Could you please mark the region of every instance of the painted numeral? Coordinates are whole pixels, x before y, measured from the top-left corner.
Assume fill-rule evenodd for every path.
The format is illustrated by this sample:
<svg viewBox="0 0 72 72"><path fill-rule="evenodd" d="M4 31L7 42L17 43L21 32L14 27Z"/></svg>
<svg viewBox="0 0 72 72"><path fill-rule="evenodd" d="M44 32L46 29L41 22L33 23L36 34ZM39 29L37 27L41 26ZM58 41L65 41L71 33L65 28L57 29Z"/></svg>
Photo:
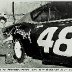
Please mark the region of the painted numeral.
<svg viewBox="0 0 72 72"><path fill-rule="evenodd" d="M51 28L48 28L44 30L40 35L38 39L37 42L39 46L43 46L44 47L44 51L45 53L49 53L49 48L51 48L53 46L53 43L54 41L52 40L52 38L55 31L58 29L57 27L51 27ZM46 40L43 40L44 37L47 35L47 39ZM48 35L47 34L48 34Z"/></svg>

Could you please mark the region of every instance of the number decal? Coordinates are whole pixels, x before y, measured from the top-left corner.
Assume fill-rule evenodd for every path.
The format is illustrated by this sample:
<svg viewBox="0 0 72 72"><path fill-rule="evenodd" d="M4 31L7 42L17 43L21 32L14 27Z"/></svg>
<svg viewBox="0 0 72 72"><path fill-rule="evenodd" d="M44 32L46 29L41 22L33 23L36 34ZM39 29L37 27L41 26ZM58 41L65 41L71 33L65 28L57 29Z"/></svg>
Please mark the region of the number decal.
<svg viewBox="0 0 72 72"><path fill-rule="evenodd" d="M71 57L72 55L72 38L68 39L66 39L66 35L69 33L72 33L72 26L68 26L70 27L64 27L66 28L62 29L58 36L58 38L55 43L54 45L53 52L58 55L66 56ZM55 32L58 28L59 27L50 27L52 28L48 28L43 31L40 35L37 41L37 42L39 46L43 46L44 47L44 51L45 53L49 53L49 48L53 47L53 45L54 41L52 39ZM62 44L65 44L67 48L66 49L65 51L62 51L59 49ZM47 36L46 40L44 40L42 39L46 36L47 34ZM63 48L63 47L62 46L62 48Z"/></svg>
<svg viewBox="0 0 72 72"><path fill-rule="evenodd" d="M45 53L49 53L49 48L51 48L53 46L53 43L54 41L52 41L52 38L54 33L58 28L57 27L51 27L51 28L48 28L42 32L40 35L40 37L38 38L37 42L39 46L43 46L44 47L44 51ZM47 39L46 40L43 40L43 39L47 35ZM48 34L48 35L47 34Z"/></svg>
<svg viewBox="0 0 72 72"><path fill-rule="evenodd" d="M56 42L53 49L53 52L58 55L69 56L67 57L72 56L72 37L71 39L67 39L65 38L67 34L68 33L72 33L72 26L68 27L67 27L62 30L59 34L59 38ZM61 44L66 44L67 45L67 49L64 51L60 51L59 48Z"/></svg>

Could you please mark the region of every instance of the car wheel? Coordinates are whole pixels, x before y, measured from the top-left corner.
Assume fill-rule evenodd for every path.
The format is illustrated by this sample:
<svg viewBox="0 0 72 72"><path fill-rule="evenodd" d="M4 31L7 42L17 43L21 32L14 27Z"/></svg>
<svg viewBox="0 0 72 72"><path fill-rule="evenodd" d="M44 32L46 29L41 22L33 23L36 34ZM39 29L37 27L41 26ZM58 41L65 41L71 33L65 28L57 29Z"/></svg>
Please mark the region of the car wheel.
<svg viewBox="0 0 72 72"><path fill-rule="evenodd" d="M15 39L14 46L14 57L19 63L23 62L23 61L25 57L25 53L22 43L20 39Z"/></svg>

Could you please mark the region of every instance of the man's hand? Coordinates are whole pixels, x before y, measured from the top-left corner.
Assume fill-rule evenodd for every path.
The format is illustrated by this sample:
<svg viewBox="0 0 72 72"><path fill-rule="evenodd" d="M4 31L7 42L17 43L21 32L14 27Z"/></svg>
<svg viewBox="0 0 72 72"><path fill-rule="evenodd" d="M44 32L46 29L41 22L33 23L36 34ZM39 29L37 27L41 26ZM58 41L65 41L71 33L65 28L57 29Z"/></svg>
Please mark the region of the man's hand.
<svg viewBox="0 0 72 72"><path fill-rule="evenodd" d="M4 43L8 41L13 40L13 38L11 34L7 39L3 40L3 44Z"/></svg>

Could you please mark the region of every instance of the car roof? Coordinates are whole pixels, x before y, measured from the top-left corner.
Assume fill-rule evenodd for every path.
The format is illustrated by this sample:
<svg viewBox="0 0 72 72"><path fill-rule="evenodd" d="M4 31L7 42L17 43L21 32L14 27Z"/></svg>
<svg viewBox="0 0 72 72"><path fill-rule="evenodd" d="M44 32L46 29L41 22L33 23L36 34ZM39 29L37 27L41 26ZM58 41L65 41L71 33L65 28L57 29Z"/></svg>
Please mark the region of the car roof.
<svg viewBox="0 0 72 72"><path fill-rule="evenodd" d="M63 19L65 19L65 20L59 19L59 20L56 20L54 22L59 21L60 22L61 20L63 21L65 21L65 20L72 20L72 2L71 1L53 1L53 2L50 2L40 7L37 8L31 12L26 14L30 14L30 15L34 13L39 11L42 10L47 7L47 8L51 8L51 10L55 9L61 16L64 17ZM21 18L20 23L23 22L24 19L24 16ZM26 15L25 16L26 16ZM21 20L22 20L22 21ZM60 21L59 20L60 20ZM50 22L51 22L51 21Z"/></svg>

